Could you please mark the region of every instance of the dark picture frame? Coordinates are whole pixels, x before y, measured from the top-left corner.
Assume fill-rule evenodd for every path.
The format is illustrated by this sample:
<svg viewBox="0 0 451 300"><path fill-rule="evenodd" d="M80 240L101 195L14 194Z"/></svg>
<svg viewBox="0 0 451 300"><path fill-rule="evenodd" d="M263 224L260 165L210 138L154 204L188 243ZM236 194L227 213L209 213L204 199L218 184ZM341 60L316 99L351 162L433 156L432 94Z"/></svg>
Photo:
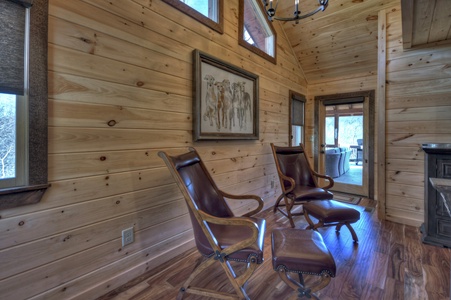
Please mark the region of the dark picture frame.
<svg viewBox="0 0 451 300"><path fill-rule="evenodd" d="M194 73L193 129L194 137L194 141L205 140L228 140L232 139L251 140L259 139L259 108L258 104L259 76L243 69L216 58L198 50L194 50L193 54L194 65L193 69Z"/></svg>

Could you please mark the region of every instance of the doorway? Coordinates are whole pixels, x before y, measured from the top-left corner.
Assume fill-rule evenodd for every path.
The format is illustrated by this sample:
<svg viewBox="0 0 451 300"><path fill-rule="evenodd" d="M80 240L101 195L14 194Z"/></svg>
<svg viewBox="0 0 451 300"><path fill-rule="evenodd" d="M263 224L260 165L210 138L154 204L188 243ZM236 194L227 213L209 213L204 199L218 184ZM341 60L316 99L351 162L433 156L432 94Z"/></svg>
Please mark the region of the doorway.
<svg viewBox="0 0 451 300"><path fill-rule="evenodd" d="M315 97L315 119L314 164L316 170L321 173L329 175L334 178L335 183L332 191L340 192L364 196L374 199L374 124L375 120L374 109L375 96L373 91L360 92L319 96Z"/></svg>

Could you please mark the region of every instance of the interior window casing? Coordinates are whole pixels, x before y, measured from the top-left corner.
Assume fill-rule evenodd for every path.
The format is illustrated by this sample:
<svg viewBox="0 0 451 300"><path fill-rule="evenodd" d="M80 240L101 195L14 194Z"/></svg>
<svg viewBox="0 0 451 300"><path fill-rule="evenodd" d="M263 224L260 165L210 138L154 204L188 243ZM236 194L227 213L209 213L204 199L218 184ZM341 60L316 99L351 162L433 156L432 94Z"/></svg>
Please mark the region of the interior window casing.
<svg viewBox="0 0 451 300"><path fill-rule="evenodd" d="M26 150L22 155L22 163L24 163L24 176L21 182L17 182L7 187L0 187L0 209L10 208L39 202L48 186L48 83L47 78L48 74L47 70L48 66L47 60L48 32L48 0L28 0L23 2L31 3L29 18L29 42L28 59L29 63L25 78L28 76L28 86L25 84L24 96L16 97L19 104L19 109L25 104L24 118L20 121L18 134L22 135L23 141L17 140L19 146L22 142ZM12 2L22 2L16 0Z"/></svg>
<svg viewBox="0 0 451 300"><path fill-rule="evenodd" d="M206 9L208 15L201 12L204 10L198 10L195 6L191 6L183 1L177 0L161 0L164 2L179 10L185 14L189 16L208 27L216 31L221 34L223 34L224 21L223 14L224 0L204 0L205 5L209 5Z"/></svg>
<svg viewBox="0 0 451 300"><path fill-rule="evenodd" d="M238 41L240 45L273 63L276 64L277 35L272 23L269 21L264 13L260 2L255 0L239 0L239 10Z"/></svg>
<svg viewBox="0 0 451 300"><path fill-rule="evenodd" d="M290 90L289 122L290 126L289 128L290 142L290 146L296 146L302 143L303 145L305 142L305 106L306 100L305 96L296 92Z"/></svg>

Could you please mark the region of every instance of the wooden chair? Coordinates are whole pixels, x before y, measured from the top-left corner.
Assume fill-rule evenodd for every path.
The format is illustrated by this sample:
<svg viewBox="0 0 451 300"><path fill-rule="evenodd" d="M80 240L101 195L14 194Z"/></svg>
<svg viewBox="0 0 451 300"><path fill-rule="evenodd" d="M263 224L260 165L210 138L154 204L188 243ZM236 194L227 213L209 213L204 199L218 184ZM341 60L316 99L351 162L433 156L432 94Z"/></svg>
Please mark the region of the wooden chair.
<svg viewBox="0 0 451 300"><path fill-rule="evenodd" d="M263 262L263 251L266 223L263 218L250 217L263 209L263 200L257 195L232 195L219 190L206 168L200 157L193 147L189 152L176 156L169 156L163 152L157 153L165 162L182 193L186 201L191 219L197 250L205 257L199 263L179 291L177 299L182 299L185 294L194 294L221 299L249 299L245 292L244 285L253 273L257 266ZM203 271L214 264L220 265L225 272L236 293L227 293L191 286L191 282ZM233 200L254 199L258 207L240 217L235 217L224 198ZM237 276L231 264L231 260L246 264L244 270Z"/></svg>
<svg viewBox="0 0 451 300"><path fill-rule="evenodd" d="M289 219L291 227L295 227L294 222L292 217L298 215L303 215L303 212L293 213L291 211L295 205L301 205L309 201L318 200L327 200L333 198L333 194L328 191L334 184L334 180L329 176L320 174L311 169L303 145L292 147L279 147L271 143L271 146L280 182L282 193L278 198L274 206L274 213L278 210ZM323 187L319 187L317 178L325 178L329 183ZM284 199L284 204L279 203Z"/></svg>

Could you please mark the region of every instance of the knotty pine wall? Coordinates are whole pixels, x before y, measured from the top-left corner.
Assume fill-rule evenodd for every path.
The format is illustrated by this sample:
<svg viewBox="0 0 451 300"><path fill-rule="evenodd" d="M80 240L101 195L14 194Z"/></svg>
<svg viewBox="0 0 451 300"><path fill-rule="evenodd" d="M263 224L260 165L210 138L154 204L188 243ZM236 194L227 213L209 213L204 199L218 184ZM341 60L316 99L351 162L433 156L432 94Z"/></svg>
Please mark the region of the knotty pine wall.
<svg viewBox="0 0 451 300"><path fill-rule="evenodd" d="M49 179L51 186L39 204L0 211L0 299L93 299L110 291L194 246L191 227L184 200L157 153L161 149L174 154L186 151L188 146L196 146L220 188L233 193L254 193L263 197L267 207L272 205L278 192L278 182L273 189L270 184L276 177L269 143L288 144L288 101L289 89L306 95L306 82L285 36L277 23L277 66L238 46L238 1L225 1L225 19L224 34L220 35L160 1L134 0L49 0ZM259 75L260 139L253 141L192 142L192 104L193 100L192 53L195 48ZM121 248L121 230L134 226L135 243ZM233 206L239 213L250 209L239 202Z"/></svg>
<svg viewBox="0 0 451 300"><path fill-rule="evenodd" d="M422 143L451 143L451 74L449 64L451 57L451 46L449 42L441 42L404 51L402 47L402 35L400 6L394 1L394 7L385 9L387 13L386 44L387 48L385 122L386 131L385 186L385 208L384 213L387 220L409 225L418 226L424 221L424 153L421 148ZM349 74L329 80L308 84L308 100L307 111L314 113L314 97L316 96L367 90L375 90L377 100L377 69L374 74L350 76ZM375 155L375 170L377 175L378 169L377 152ZM308 126L309 134L313 134L314 130L313 126ZM376 100L376 120L378 120L378 104ZM378 125L377 123L375 141L377 141ZM313 124L313 120L309 120L307 124ZM376 189L379 184L375 182Z"/></svg>
<svg viewBox="0 0 451 300"><path fill-rule="evenodd" d="M420 225L424 220L424 153L421 148L422 143L451 143L451 43L437 43L426 46L419 46L407 51L403 51L402 45L401 15L399 10L387 12L387 27L386 118L386 218L393 221L416 226Z"/></svg>

